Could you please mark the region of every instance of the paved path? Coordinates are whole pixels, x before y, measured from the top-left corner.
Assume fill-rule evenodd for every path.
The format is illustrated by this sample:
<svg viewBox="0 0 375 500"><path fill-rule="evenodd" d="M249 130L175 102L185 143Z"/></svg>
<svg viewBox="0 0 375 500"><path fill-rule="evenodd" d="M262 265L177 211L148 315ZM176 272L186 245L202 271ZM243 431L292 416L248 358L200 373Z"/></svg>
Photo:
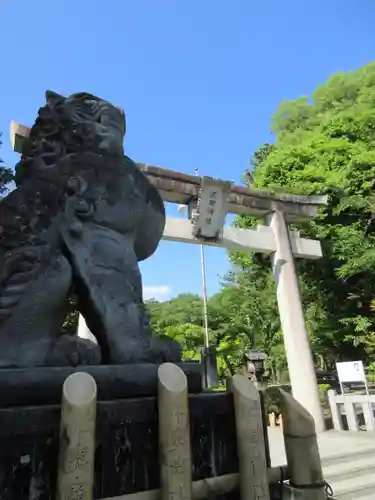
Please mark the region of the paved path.
<svg viewBox="0 0 375 500"><path fill-rule="evenodd" d="M359 432L353 433L347 432L340 432L331 430L323 433L318 436L319 449L321 458L324 460L333 457L346 455L355 457L357 453L373 450L375 454L375 432ZM279 427L269 427L268 430L272 466L276 466L286 464L285 452L282 431Z"/></svg>

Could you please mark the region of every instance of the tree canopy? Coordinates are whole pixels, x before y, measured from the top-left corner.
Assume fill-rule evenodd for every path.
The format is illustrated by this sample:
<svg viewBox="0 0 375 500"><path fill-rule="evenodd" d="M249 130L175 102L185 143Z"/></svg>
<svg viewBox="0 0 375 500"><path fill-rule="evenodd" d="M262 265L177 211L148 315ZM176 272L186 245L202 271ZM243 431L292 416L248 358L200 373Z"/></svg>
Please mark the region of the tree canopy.
<svg viewBox="0 0 375 500"><path fill-rule="evenodd" d="M328 207L321 209L316 220L298 227L301 233L321 240L324 258L316 262L300 261L298 267L308 326L316 355L324 358L325 363L360 356L371 362L375 346L373 309L375 293L375 281L370 278L375 273L375 238L371 225L374 208L375 152L375 62L356 71L336 74L316 89L312 96L283 102L272 121L272 128L275 134L275 144L262 146L253 156L252 187L301 194L326 194L330 197ZM232 261L248 271L257 267L253 260L240 255L232 255ZM241 217L235 222L243 227L253 224L252 219ZM268 273L268 263L263 261L259 273Z"/></svg>
<svg viewBox="0 0 375 500"><path fill-rule="evenodd" d="M0 197L4 196L8 190L9 186L9 184L13 179L13 171L9 168L2 165L2 161L0 159ZM0 141L0 147L2 144L1 139ZM1 138L1 133L0 136Z"/></svg>

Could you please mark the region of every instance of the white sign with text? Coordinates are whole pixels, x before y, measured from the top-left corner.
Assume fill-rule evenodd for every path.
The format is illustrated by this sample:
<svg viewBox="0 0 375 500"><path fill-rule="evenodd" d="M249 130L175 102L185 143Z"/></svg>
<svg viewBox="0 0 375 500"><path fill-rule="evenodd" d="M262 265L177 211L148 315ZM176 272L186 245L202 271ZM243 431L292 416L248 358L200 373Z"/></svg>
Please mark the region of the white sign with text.
<svg viewBox="0 0 375 500"><path fill-rule="evenodd" d="M361 382L366 384L366 378L363 363L362 361L353 361L351 362L344 362L336 363L337 372L340 383L355 382Z"/></svg>

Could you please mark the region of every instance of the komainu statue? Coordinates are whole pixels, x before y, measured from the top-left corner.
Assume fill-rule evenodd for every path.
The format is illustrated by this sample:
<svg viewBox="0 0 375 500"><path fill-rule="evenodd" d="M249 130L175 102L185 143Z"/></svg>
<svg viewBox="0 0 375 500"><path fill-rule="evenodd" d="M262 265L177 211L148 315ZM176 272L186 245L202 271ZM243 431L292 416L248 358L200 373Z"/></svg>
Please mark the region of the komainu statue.
<svg viewBox="0 0 375 500"><path fill-rule="evenodd" d="M165 222L164 204L156 189L151 185L132 160L124 155L125 116L122 110L103 100L86 93L78 93L67 98L47 90L45 106L41 108L16 168L16 189L0 202L0 367L30 367L35 366L180 361L179 346L170 340L152 337L142 299L142 285L138 262L149 257L155 251L163 233ZM67 302L72 289L77 296L79 309L99 344L62 332L61 327L65 315Z"/></svg>

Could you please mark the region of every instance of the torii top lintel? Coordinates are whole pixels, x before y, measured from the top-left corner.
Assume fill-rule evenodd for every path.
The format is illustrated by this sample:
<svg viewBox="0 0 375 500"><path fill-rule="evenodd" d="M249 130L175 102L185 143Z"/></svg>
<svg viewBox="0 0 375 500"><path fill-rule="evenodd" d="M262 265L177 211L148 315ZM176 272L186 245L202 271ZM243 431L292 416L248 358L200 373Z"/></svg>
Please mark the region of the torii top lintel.
<svg viewBox="0 0 375 500"><path fill-rule="evenodd" d="M319 206L327 204L327 196L307 196L283 194L279 193L273 194L261 190L232 185L228 202L228 213L256 216L263 217L276 209L282 210L289 221L308 220L316 217ZM201 184L201 177L150 165L142 163L136 163L140 170L147 176L149 180L158 190L164 201L173 203L186 204L198 197ZM14 152L21 153L23 141L29 136L30 128L12 121L10 128L10 138Z"/></svg>

